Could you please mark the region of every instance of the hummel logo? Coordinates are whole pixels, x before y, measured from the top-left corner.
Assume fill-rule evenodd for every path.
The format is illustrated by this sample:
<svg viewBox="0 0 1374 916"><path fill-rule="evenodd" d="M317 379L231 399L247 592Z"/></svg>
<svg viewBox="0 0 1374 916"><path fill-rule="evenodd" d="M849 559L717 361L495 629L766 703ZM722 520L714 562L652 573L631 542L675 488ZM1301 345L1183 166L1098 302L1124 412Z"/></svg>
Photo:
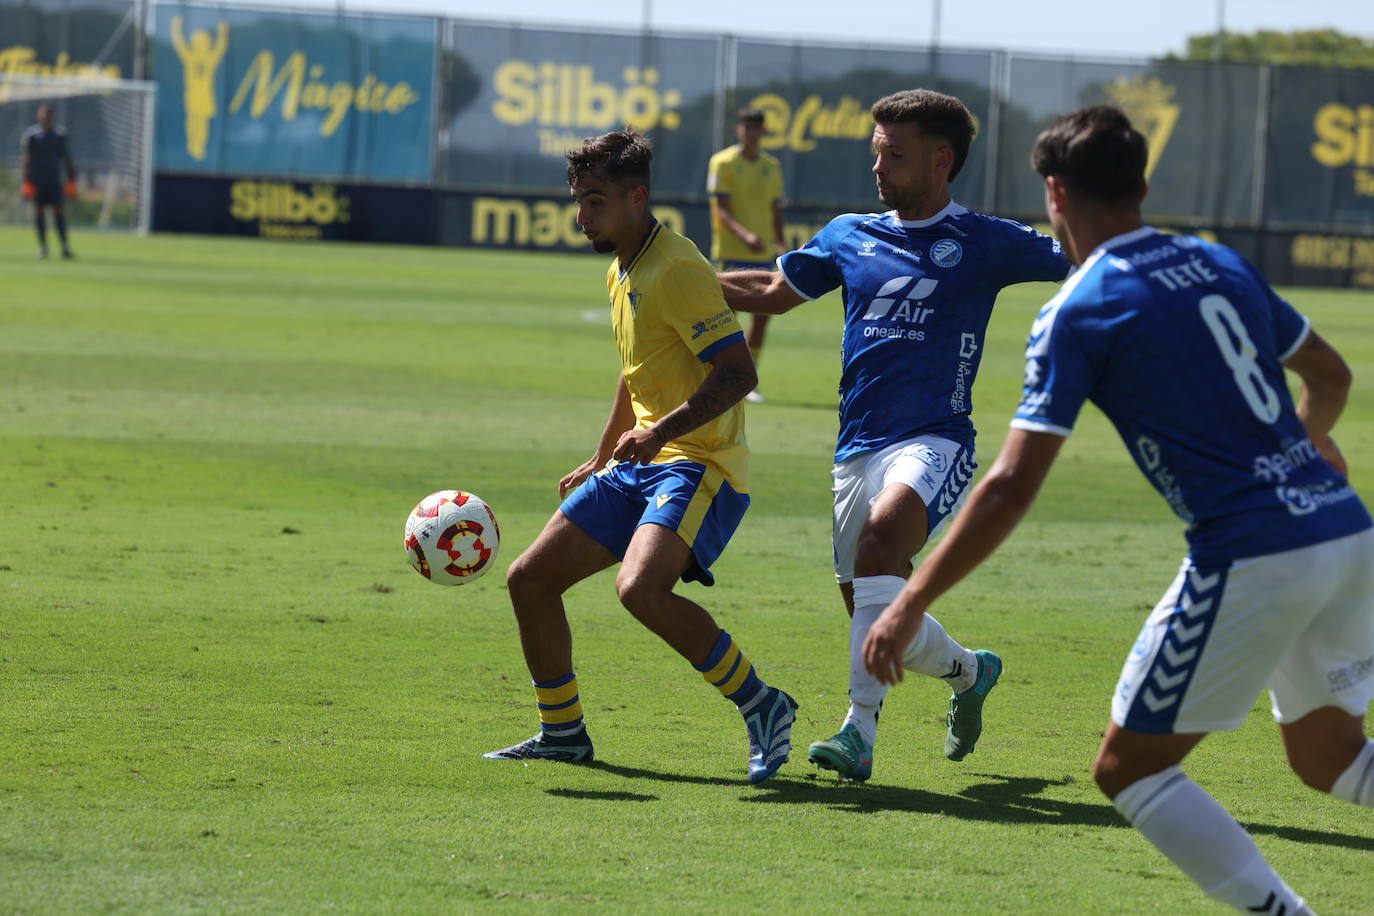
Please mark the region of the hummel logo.
<svg viewBox="0 0 1374 916"><path fill-rule="evenodd" d="M953 660L951 670L947 673L941 676L942 679L956 679L962 676L962 663L957 660Z"/></svg>
<svg viewBox="0 0 1374 916"><path fill-rule="evenodd" d="M656 496L657 502L657 508L662 508L666 503L672 499L672 494L661 493Z"/></svg>

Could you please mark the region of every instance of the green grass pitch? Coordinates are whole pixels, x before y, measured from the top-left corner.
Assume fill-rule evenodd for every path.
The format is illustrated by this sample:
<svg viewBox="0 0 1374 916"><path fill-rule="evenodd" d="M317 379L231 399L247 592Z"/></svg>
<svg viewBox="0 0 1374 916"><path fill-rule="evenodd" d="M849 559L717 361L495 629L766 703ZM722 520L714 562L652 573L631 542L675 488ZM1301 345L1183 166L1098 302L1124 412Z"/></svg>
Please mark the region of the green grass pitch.
<svg viewBox="0 0 1374 916"><path fill-rule="evenodd" d="M190 238L77 235L77 262L35 261L29 230L0 231L0 913L541 911L583 906L622 912L1220 913L1115 814L1088 776L1123 655L1185 551L1181 528L1135 470L1108 424L1090 407L1032 515L993 561L936 608L947 628L967 645L998 649L1008 664L977 753L959 765L942 758L944 688L911 678L889 696L870 784L842 786L805 764L805 745L834 732L846 708L847 624L829 569L829 488L840 314L833 297L775 321L761 371L768 404L749 408L754 506L717 568L717 588L685 587L734 634L764 677L801 701L792 762L762 787L745 783L746 734L733 708L619 606L606 573L568 595L583 701L601 762L582 767L483 760L480 753L532 735L537 723L502 573L557 506L556 480L590 455L608 411L617 367L605 306L603 258ZM1324 914L1366 913L1374 836L1371 814L1303 788L1287 769L1263 697L1243 729L1205 742L1188 770L1251 830L1273 865ZM406 566L400 539L405 514L423 494L450 486L474 490L491 503L504 526L497 570L460 590L431 586ZM1353 365L1357 383L1338 437L1367 496L1374 484L1374 304L1367 293L1289 291ZM1021 286L1001 297L975 397L983 466L995 456L1020 386L1023 336L1052 286Z"/></svg>

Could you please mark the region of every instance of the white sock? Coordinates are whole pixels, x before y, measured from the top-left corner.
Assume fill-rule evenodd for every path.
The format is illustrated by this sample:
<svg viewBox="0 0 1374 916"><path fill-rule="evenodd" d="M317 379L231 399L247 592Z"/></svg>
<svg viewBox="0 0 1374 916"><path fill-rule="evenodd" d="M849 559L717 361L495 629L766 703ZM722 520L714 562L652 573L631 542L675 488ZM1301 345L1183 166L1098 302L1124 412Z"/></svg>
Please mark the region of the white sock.
<svg viewBox="0 0 1374 916"><path fill-rule="evenodd" d="M849 695L852 703L843 724L854 725L869 744L876 744L877 717L888 688L868 672L863 660L863 646L872 625L903 588L906 580L899 576L868 576L853 579L854 614L851 622L850 645L850 658L851 662Z"/></svg>
<svg viewBox="0 0 1374 916"><path fill-rule="evenodd" d="M1334 797L1366 807L1374 807L1374 741L1366 738L1363 748L1352 763L1335 782L1330 793Z"/></svg>
<svg viewBox="0 0 1374 916"><path fill-rule="evenodd" d="M1310 912L1304 901L1270 867L1247 832L1202 788L1192 781L1177 765L1133 783L1118 794L1113 803L1123 816L1162 853L1212 897L1241 911L1276 914L1282 911L1291 916Z"/></svg>
<svg viewBox="0 0 1374 916"><path fill-rule="evenodd" d="M977 677L977 659L973 652L957 643L934 617L927 613L915 638L905 653L903 661L905 669L948 681L954 692L959 693L972 687Z"/></svg>

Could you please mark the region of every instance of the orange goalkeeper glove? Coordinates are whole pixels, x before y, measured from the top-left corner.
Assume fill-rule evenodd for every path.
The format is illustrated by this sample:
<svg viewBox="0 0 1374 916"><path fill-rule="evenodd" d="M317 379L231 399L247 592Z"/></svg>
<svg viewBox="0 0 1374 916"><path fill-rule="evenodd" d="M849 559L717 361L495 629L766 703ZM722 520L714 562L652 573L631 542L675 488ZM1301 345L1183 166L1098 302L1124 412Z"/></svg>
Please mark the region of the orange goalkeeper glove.
<svg viewBox="0 0 1374 916"><path fill-rule="evenodd" d="M33 182L25 180L21 186L21 197L25 200L33 200L37 197L36 187Z"/></svg>
<svg viewBox="0 0 1374 916"><path fill-rule="evenodd" d="M73 179L67 181L65 185L65 194L68 199L75 199L77 195L77 182Z"/></svg>

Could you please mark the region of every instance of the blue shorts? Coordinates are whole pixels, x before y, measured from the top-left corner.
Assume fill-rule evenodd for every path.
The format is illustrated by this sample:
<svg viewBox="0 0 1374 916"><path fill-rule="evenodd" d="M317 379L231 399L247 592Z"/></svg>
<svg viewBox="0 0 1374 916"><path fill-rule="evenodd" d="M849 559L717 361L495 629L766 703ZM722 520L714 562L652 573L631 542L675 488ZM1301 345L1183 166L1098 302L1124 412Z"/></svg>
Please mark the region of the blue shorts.
<svg viewBox="0 0 1374 916"><path fill-rule="evenodd" d="M617 463L594 474L568 496L559 509L574 524L622 560L637 527L646 524L658 524L676 532L692 551L692 561L682 575L683 581L698 581L710 587L716 581L708 569L723 551L749 506L749 496L735 491L721 473L698 462L684 461L649 465Z"/></svg>

